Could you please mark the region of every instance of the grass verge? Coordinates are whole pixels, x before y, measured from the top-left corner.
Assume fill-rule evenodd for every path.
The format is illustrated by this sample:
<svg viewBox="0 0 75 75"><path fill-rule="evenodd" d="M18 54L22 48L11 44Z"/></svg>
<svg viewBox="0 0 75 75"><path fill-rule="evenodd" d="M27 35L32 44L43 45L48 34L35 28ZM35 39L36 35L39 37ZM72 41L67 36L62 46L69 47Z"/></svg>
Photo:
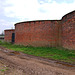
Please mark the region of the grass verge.
<svg viewBox="0 0 75 75"><path fill-rule="evenodd" d="M30 47L19 45L17 45L9 43L2 41L0 41L0 45L12 50L19 51L23 52L23 53L31 55L38 56L51 59L58 60L71 63L75 63L75 50L69 50L62 48L59 49L59 48L45 47Z"/></svg>

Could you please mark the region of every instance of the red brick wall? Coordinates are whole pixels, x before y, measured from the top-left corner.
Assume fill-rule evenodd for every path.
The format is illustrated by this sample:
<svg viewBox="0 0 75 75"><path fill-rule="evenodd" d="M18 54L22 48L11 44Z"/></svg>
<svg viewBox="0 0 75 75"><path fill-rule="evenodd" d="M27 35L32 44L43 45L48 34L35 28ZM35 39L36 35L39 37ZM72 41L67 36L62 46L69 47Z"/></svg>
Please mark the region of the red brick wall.
<svg viewBox="0 0 75 75"><path fill-rule="evenodd" d="M19 44L27 46L27 45L30 46L28 45L33 46L41 46L52 47L56 47L61 46L68 49L74 49L75 51L75 11L72 12L66 15L62 18L63 19L59 21L55 20L54 21L52 20L53 21L49 20L37 21L32 21L22 22L15 24L15 39L15 44ZM5 30L5 41L11 42L11 35L14 31L14 30Z"/></svg>
<svg viewBox="0 0 75 75"><path fill-rule="evenodd" d="M74 49L75 51L75 11L73 12L72 12L64 16L62 20L62 46L65 48L70 49Z"/></svg>
<svg viewBox="0 0 75 75"><path fill-rule="evenodd" d="M28 22L18 23L15 25L15 43L18 44L28 45L37 46L43 46L54 47L58 46L58 38L59 40L58 36L59 32L58 34L59 30L58 31L59 24L58 26L59 21L32 21Z"/></svg>
<svg viewBox="0 0 75 75"><path fill-rule="evenodd" d="M12 29L13 30L5 30L5 35L4 40L8 42L11 42L12 40L12 33L14 33L16 31Z"/></svg>

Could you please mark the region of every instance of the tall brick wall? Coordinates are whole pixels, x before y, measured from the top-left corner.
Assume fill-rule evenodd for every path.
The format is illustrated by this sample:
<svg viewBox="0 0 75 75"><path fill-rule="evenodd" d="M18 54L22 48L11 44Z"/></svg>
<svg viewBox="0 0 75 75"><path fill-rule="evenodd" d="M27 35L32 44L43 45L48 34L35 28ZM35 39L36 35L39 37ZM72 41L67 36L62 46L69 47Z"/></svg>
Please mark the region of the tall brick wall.
<svg viewBox="0 0 75 75"><path fill-rule="evenodd" d="M5 35L4 40L8 42L12 42L12 33L15 33L15 30L13 29L11 30L7 30L3 31L5 32Z"/></svg>
<svg viewBox="0 0 75 75"><path fill-rule="evenodd" d="M71 49L75 49L75 11L72 12L66 15L62 18L62 45L64 48Z"/></svg>
<svg viewBox="0 0 75 75"><path fill-rule="evenodd" d="M42 46L55 47L59 45L58 42L59 44L58 38L59 40L58 36L59 32L58 34L59 30L58 29L59 25L59 21L50 21L46 20L48 21L33 21L27 22L17 23L15 26L15 43L18 44L28 45L37 46Z"/></svg>
<svg viewBox="0 0 75 75"><path fill-rule="evenodd" d="M52 47L56 47L60 46L68 49L74 49L75 51L75 11L72 12L64 16L63 17L61 20L48 20L32 21L22 22L15 24L15 39L15 44L18 44L28 46L26 45L31 46L39 46ZM5 41L11 42L11 35L14 31L14 30L5 30Z"/></svg>

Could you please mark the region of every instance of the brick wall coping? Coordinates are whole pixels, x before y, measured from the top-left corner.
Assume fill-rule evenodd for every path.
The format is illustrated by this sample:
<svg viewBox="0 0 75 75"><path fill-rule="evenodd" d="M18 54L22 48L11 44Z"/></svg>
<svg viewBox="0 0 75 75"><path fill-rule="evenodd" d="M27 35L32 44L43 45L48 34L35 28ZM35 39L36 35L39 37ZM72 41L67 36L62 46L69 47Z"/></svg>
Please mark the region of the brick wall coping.
<svg viewBox="0 0 75 75"><path fill-rule="evenodd" d="M16 23L15 25L24 23L28 23L35 22L33 23L37 22L41 22L48 21L54 22L52 21L62 21L60 20L34 20L32 21L27 21Z"/></svg>
<svg viewBox="0 0 75 75"><path fill-rule="evenodd" d="M15 29L9 29L7 30L3 30L6 31L15 31Z"/></svg>
<svg viewBox="0 0 75 75"><path fill-rule="evenodd" d="M75 10L73 11L72 11L63 16L61 20L65 19L64 18L64 17L67 18L67 16L68 16L70 15L75 16ZM73 15L72 14L74 14Z"/></svg>

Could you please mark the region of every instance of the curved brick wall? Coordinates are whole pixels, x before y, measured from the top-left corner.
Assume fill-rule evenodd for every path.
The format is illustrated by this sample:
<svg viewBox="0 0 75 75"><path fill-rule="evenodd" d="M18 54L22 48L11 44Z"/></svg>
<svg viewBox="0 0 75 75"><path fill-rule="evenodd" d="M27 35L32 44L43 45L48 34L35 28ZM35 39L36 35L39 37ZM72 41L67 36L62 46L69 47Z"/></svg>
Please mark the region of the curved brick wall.
<svg viewBox="0 0 75 75"><path fill-rule="evenodd" d="M8 42L11 42L12 38L12 33L14 33L16 31L13 29L9 30L5 30L4 33L5 31L5 35L4 40Z"/></svg>
<svg viewBox="0 0 75 75"><path fill-rule="evenodd" d="M52 47L56 47L60 46L68 49L74 49L75 51L75 11L74 11L70 13L64 16L63 16L62 20L48 20L32 21L22 22L15 24L15 40L15 44L18 44L28 46L26 45L31 46L39 46ZM14 31L14 30L5 30L5 41L11 42L11 38L12 40L11 36Z"/></svg>
<svg viewBox="0 0 75 75"><path fill-rule="evenodd" d="M15 43L17 44L21 44L27 46L25 45L38 46L44 46L53 47L58 46L58 38L59 40L58 36L58 32L59 32L58 28L59 24L58 26L59 21L52 21L46 20L48 21L31 21L27 22L17 23L15 26Z"/></svg>
<svg viewBox="0 0 75 75"><path fill-rule="evenodd" d="M62 18L62 45L64 48L71 49L75 49L75 11L72 12L66 15Z"/></svg>

